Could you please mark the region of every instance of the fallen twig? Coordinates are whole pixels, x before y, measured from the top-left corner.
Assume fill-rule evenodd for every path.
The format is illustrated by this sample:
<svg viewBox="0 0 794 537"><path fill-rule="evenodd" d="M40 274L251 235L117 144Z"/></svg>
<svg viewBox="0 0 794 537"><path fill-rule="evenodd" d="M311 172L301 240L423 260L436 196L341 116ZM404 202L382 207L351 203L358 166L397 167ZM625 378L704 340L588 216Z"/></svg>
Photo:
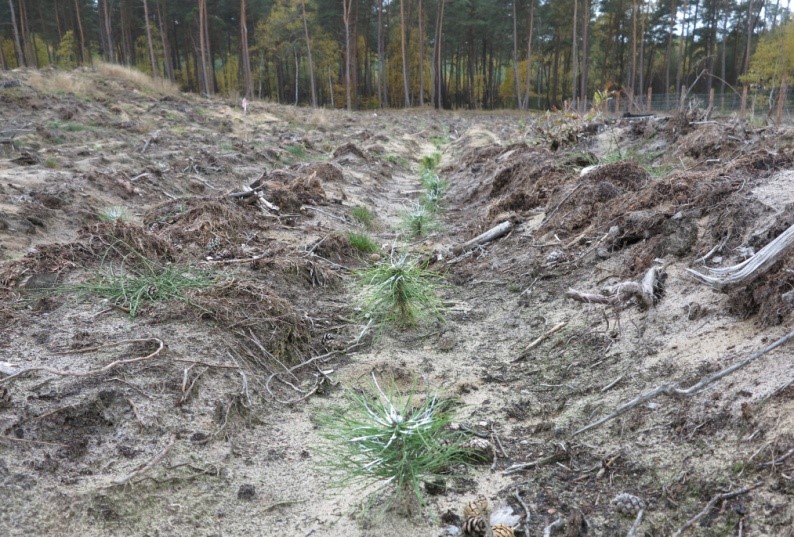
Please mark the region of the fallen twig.
<svg viewBox="0 0 794 537"><path fill-rule="evenodd" d="M289 383L280 377L280 373L272 373L265 382L265 388L274 400L282 404L293 404L308 398L316 392L320 384L318 381L310 391L296 390L303 392L303 395L295 399L289 400L282 400L276 397L270 387L273 380L277 378L282 382L289 385ZM360 345L360 340L356 340L353 344L342 350L334 350L324 354L313 357L305 361L290 368L286 369L288 373L294 376L295 371L313 363L326 360L333 356L340 354L344 354L349 352Z"/></svg>
<svg viewBox="0 0 794 537"><path fill-rule="evenodd" d="M543 537L550 537L554 530L563 526L564 522L561 518L557 518L555 521L548 525L544 528Z"/></svg>
<svg viewBox="0 0 794 537"><path fill-rule="evenodd" d="M20 370L15 373L0 380L0 385L12 379L32 372L41 371L60 376L83 377L100 374L108 371L118 366L147 360L155 357L160 354L164 346L163 341L158 338L147 338L145 339L137 339L123 340L116 342L106 344L89 350L97 350L103 348L112 347L130 343L157 342L158 348L148 355L134 358L117 360L108 364L101 368L82 372L78 371L65 371L43 366L38 366ZM77 352L89 352L86 350L81 350Z"/></svg>
<svg viewBox="0 0 794 537"><path fill-rule="evenodd" d="M509 221L505 221L461 245L457 246L453 248L453 255L458 256L467 251L497 239L507 234L513 227L513 223Z"/></svg>
<svg viewBox="0 0 794 537"><path fill-rule="evenodd" d="M554 326L550 329L534 340L522 351L525 352L534 348L541 344L543 341L564 327L567 323L567 321L562 321Z"/></svg>
<svg viewBox="0 0 794 537"><path fill-rule="evenodd" d="M637 537L637 531L641 523L644 513L644 509L640 509L636 517L634 522L629 530L626 537Z"/></svg>
<svg viewBox="0 0 794 537"><path fill-rule="evenodd" d="M523 523L524 529L524 536L529 537L530 535L530 520L531 514L528 506L523 500L520 495L518 489L516 489L513 495L522 507L524 509L525 515Z"/></svg>
<svg viewBox="0 0 794 537"><path fill-rule="evenodd" d="M787 459L794 454L794 448L790 449L790 450L780 457L771 461L765 463L759 464L759 467L763 467L770 466L774 467L783 463Z"/></svg>
<svg viewBox="0 0 794 537"><path fill-rule="evenodd" d="M551 455L526 463L515 464L503 471L503 475L508 475L532 468L562 461L568 459L570 455L566 448L561 451L557 451Z"/></svg>
<svg viewBox="0 0 794 537"><path fill-rule="evenodd" d="M599 426L608 421L647 401L652 399L661 394L683 397L691 396L701 391L718 380L751 363L764 355L794 338L794 330L765 348L752 354L744 360L705 377L691 387L683 389L676 383L664 384L640 395L634 399L622 405L612 413L574 432L574 436Z"/></svg>
<svg viewBox="0 0 794 537"><path fill-rule="evenodd" d="M699 520L708 514L715 506L718 502L745 494L763 485L763 481L759 481L751 486L734 491L717 495L713 497L702 511L688 521L673 534L673 537L678 537L683 534L684 531L695 524Z"/></svg>
<svg viewBox="0 0 794 537"><path fill-rule="evenodd" d="M176 439L176 434L172 433L166 446L148 462L126 475L113 480L113 485L123 485L127 483L133 478L146 472L159 463L163 459L174 444Z"/></svg>

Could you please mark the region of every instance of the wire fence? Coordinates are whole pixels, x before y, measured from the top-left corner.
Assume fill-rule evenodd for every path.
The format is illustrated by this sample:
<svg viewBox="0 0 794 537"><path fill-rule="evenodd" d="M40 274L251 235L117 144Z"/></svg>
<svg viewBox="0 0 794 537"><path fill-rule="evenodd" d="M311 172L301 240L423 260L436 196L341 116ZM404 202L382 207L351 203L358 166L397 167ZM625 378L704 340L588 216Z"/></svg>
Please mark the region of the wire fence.
<svg viewBox="0 0 794 537"><path fill-rule="evenodd" d="M672 93L635 96L631 99L624 96L620 97L610 97L605 104L605 111L616 114L628 113L669 113L681 108L686 109L697 108L706 109L711 107L713 116L727 116L742 112L742 96L732 92L708 94L704 93L690 93L682 100L679 94ZM777 106L778 94L776 91L767 93L751 93L747 95L744 111L748 116L761 116L774 115ZM794 91L789 91L785 102L783 111L784 119L788 121L794 121ZM593 104L588 101L588 109Z"/></svg>

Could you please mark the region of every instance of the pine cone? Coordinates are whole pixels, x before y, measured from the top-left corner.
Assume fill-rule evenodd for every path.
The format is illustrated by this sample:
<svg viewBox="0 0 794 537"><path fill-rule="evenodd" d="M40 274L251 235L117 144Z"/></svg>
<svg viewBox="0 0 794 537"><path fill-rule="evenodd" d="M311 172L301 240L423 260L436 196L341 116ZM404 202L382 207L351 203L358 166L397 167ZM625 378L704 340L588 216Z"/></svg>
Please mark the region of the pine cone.
<svg viewBox="0 0 794 537"><path fill-rule="evenodd" d="M464 519L469 519L477 517L485 517L489 509L489 504L487 498L480 494L476 499L470 501L464 505L463 511Z"/></svg>
<svg viewBox="0 0 794 537"><path fill-rule="evenodd" d="M504 524L497 524L492 527L493 537L515 537L515 534L512 528Z"/></svg>
<svg viewBox="0 0 794 537"><path fill-rule="evenodd" d="M640 510L645 509L645 502L638 497L628 493L620 493L614 497L611 503L614 505L617 512L625 516L634 517Z"/></svg>
<svg viewBox="0 0 794 537"><path fill-rule="evenodd" d="M485 520L480 516L474 516L466 519L461 528L464 535L471 537L485 537L487 528Z"/></svg>

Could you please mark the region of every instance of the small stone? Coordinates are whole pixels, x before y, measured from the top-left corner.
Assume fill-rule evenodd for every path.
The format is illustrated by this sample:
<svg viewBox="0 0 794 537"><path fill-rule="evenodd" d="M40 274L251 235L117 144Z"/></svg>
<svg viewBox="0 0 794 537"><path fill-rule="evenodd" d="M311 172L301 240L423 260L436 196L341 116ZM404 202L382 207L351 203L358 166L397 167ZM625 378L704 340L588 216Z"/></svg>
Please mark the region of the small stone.
<svg viewBox="0 0 794 537"><path fill-rule="evenodd" d="M238 500L242 500L251 501L256 497L256 493L255 486L251 484L242 484L239 489L237 495Z"/></svg>

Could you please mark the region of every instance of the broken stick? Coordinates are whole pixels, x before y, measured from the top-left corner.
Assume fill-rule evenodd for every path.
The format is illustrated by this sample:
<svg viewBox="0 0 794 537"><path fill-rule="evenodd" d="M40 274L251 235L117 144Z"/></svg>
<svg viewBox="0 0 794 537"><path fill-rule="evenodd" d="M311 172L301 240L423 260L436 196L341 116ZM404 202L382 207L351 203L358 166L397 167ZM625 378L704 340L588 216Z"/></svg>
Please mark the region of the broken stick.
<svg viewBox="0 0 794 537"><path fill-rule="evenodd" d="M495 240L505 235L514 227L511 221L506 221L496 226L461 245L457 246L453 249L453 253L457 256L475 247Z"/></svg>
<svg viewBox="0 0 794 537"><path fill-rule="evenodd" d="M752 485L735 491L716 495L711 499L703 510L686 523L673 534L673 537L678 537L682 535L684 531L695 524L699 520L705 516L715 507L717 503L737 496L745 494L763 485L763 481L759 481Z"/></svg>
<svg viewBox="0 0 794 537"><path fill-rule="evenodd" d="M551 328L538 337L526 346L522 352L522 355L512 361L515 362L513 363L523 360L525 357L524 353L538 346L549 337L564 327L567 323L566 321L562 321Z"/></svg>
<svg viewBox="0 0 794 537"><path fill-rule="evenodd" d="M705 377L691 387L684 389L676 383L666 383L638 396L634 399L620 406L612 413L574 432L572 436L575 436L591 429L595 428L612 419L621 415L631 409L662 394L680 397L686 397L694 395L720 379L747 365L794 338L794 330L765 348L754 353L744 360Z"/></svg>

